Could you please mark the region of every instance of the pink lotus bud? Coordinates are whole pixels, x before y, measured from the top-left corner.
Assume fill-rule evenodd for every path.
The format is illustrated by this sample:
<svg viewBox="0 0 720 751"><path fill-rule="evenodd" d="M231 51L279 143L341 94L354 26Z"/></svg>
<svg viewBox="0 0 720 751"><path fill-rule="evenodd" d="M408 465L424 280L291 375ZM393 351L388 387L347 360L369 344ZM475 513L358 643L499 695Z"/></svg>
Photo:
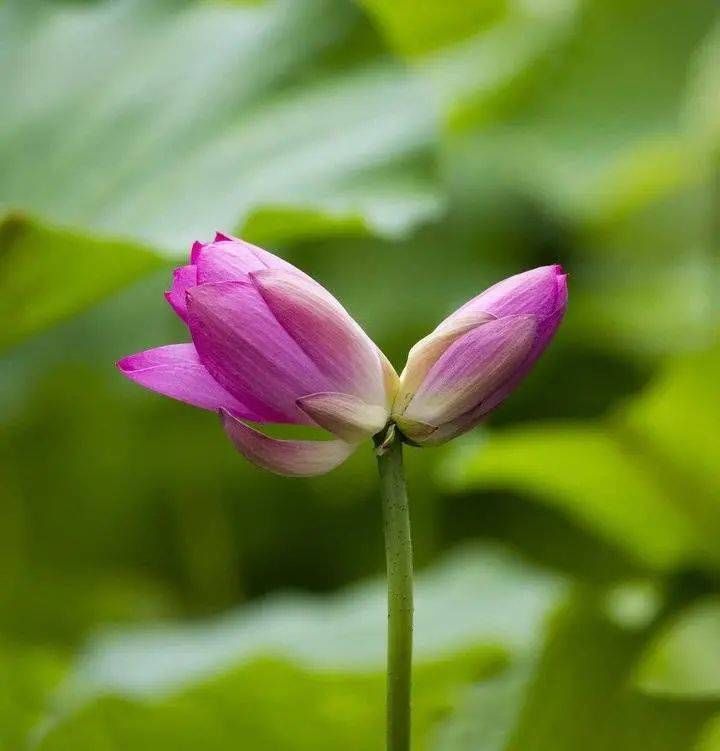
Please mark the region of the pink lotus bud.
<svg viewBox="0 0 720 751"><path fill-rule="evenodd" d="M187 326L192 342L158 347L122 359L117 366L128 378L154 391L198 407L220 412L227 433L240 452L259 466L284 475L306 476L324 473L342 463L362 441L377 434L392 421L407 440L417 445L441 443L471 428L513 390L550 341L564 314L567 299L566 278L559 266L544 267L509 278L467 303L412 349L400 380L384 355L328 291L297 268L256 246L219 234L211 244L194 243L188 265L176 269L166 299ZM327 430L331 440L281 440L269 436L247 423L315 425Z"/></svg>
<svg viewBox="0 0 720 751"><path fill-rule="evenodd" d="M162 394L199 407L220 412L227 433L241 453L261 467L286 475L311 475L325 473L345 460L361 441L379 432L387 423L397 387L397 376L391 365L367 335L328 291L294 266L256 246L219 234L212 243L193 245L189 264L175 270L173 284L165 297L187 326L193 343L168 345L126 357L117 366L129 379ZM274 439L257 430L247 422L317 425L332 433L333 440L306 441Z"/></svg>
<svg viewBox="0 0 720 751"><path fill-rule="evenodd" d="M505 399L524 377L549 343L562 320L567 304L566 276L559 265L538 268L509 278L493 286L467 303L444 321L429 335L415 345L410 352L406 366L400 378L400 386L392 411L392 418L407 440L419 445L432 445L442 443L472 428Z"/></svg>

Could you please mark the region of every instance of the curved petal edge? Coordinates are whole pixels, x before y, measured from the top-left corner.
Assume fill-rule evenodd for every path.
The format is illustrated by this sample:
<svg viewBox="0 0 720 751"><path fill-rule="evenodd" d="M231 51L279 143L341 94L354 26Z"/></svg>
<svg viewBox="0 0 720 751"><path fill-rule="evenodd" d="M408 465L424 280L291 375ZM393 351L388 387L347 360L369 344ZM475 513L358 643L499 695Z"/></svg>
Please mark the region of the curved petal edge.
<svg viewBox="0 0 720 751"><path fill-rule="evenodd" d="M226 433L240 453L253 464L276 474L291 477L307 477L325 474L343 463L358 446L342 440L314 441L275 439L248 425L225 409L220 409L219 413Z"/></svg>
<svg viewBox="0 0 720 751"><path fill-rule="evenodd" d="M219 385L201 363L194 346L189 342L162 346L127 356L117 362L117 366L121 373L131 380L146 388L166 396L200 408L215 411L221 408L230 409L248 419L258 419L254 412Z"/></svg>

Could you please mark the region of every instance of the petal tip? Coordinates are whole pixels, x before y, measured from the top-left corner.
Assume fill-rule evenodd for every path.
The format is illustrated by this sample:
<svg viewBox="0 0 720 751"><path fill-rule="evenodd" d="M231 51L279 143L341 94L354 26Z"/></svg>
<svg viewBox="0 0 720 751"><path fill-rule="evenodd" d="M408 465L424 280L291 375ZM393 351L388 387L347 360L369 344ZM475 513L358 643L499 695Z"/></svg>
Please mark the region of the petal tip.
<svg viewBox="0 0 720 751"><path fill-rule="evenodd" d="M140 361L142 360L142 353L138 353L136 354L128 355L121 358L115 362L115 367L124 375L128 375L142 368Z"/></svg>
<svg viewBox="0 0 720 751"><path fill-rule="evenodd" d="M197 261L198 256L200 252L204 246L204 244L197 240L192 243L190 254L190 263L194 265Z"/></svg>
<svg viewBox="0 0 720 751"><path fill-rule="evenodd" d="M568 273L561 273L556 276L556 288L557 292L556 301L556 307L555 305L556 312L563 311L566 309L568 300Z"/></svg>

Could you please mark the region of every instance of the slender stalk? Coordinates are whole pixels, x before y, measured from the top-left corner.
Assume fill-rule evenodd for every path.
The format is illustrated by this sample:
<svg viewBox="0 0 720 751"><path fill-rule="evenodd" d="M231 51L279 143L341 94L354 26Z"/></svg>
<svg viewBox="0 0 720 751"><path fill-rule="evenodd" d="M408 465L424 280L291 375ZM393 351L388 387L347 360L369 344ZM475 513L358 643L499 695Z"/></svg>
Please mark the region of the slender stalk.
<svg viewBox="0 0 720 751"><path fill-rule="evenodd" d="M411 678L413 621L413 575L411 529L403 466L402 443L396 439L385 443L378 449L378 460L383 508L387 570L388 594L387 704L387 751L410 751Z"/></svg>

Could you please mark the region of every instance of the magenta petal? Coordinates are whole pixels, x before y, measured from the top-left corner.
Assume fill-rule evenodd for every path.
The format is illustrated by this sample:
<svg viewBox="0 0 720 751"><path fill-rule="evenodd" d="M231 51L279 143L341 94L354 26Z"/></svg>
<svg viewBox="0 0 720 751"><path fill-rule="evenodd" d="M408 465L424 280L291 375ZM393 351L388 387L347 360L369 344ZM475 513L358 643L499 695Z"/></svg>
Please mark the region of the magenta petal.
<svg viewBox="0 0 720 751"><path fill-rule="evenodd" d="M477 416L475 423L500 404L520 383L527 375L552 340L566 312L567 300L567 280L566 275L557 276L557 306L553 314L538 321L537 335L530 351L524 361L510 379L495 392L486 398L482 414Z"/></svg>
<svg viewBox="0 0 720 751"><path fill-rule="evenodd" d="M451 317L472 312L486 312L498 317L514 315L531 314L543 319L553 314L567 303L567 288L558 282L566 278L561 266L557 264L538 268L512 276L494 285L464 305Z"/></svg>
<svg viewBox="0 0 720 751"><path fill-rule="evenodd" d="M173 280L171 288L165 294L166 299L173 309L182 320L186 322L187 318L186 291L197 284L197 271L195 265L188 265L174 269Z"/></svg>
<svg viewBox="0 0 720 751"><path fill-rule="evenodd" d="M394 416L404 433L415 442L426 444L442 443L471 428L502 402L521 382L552 339L564 315L567 305L567 279L559 264L536 269L506 279L470 301L444 321L432 334L416 346L418 352L401 376L401 387L393 409ZM497 316L495 320L484 323L453 342L444 352L435 352L436 344L462 330L464 324L483 315ZM413 421L437 426L437 430L415 429ZM532 321L532 328L523 322Z"/></svg>
<svg viewBox="0 0 720 751"><path fill-rule="evenodd" d="M118 362L118 368L129 379L151 390L197 407L216 411L221 408L231 409L235 413L252 420L259 420L263 417L250 410L241 402L232 396L217 383L202 365L193 344L188 343L162 346L125 357Z"/></svg>
<svg viewBox="0 0 720 751"><path fill-rule="evenodd" d="M439 427L478 406L511 379L524 362L533 348L537 335L537 322L534 316L507 316L481 324L453 342L433 366L416 392L403 414L405 418Z"/></svg>
<svg viewBox="0 0 720 751"><path fill-rule="evenodd" d="M386 405L388 399L382 362L375 345L363 330L332 295L312 279L282 270L268 270L252 274L252 278L277 321L327 379L330 386L327 390L354 395L370 405Z"/></svg>
<svg viewBox="0 0 720 751"><path fill-rule="evenodd" d="M250 282L222 282L199 285L188 292L188 325L201 360L210 373L223 387L257 412L272 414L271 421L289 423L309 423L307 416L296 407L297 399L308 394L336 390L299 345L278 322L255 285Z"/></svg>
<svg viewBox="0 0 720 751"><path fill-rule="evenodd" d="M305 276L301 271L282 259L252 244L239 240L217 240L212 243L204 245L194 253L193 262L198 266L198 284L225 281L238 281L246 279L249 273L269 269L284 269Z"/></svg>
<svg viewBox="0 0 720 751"><path fill-rule="evenodd" d="M537 360L548 346L561 322L565 311L564 307L551 316L539 323L537 336L530 351L525 359L510 379L499 387L496 391L484 400L482 415L478 419L497 407L520 383L529 373Z"/></svg>
<svg viewBox="0 0 720 751"><path fill-rule="evenodd" d="M470 313L451 317L442 322L435 330L414 345L409 352L407 362L400 379L400 387L397 392L393 408L396 413L402 414L430 370L452 343L476 327L495 319L491 314L483 313Z"/></svg>
<svg viewBox="0 0 720 751"><path fill-rule="evenodd" d="M202 249L206 244L202 243L196 240L191 247L190 260L190 264L197 264L197 258L199 254Z"/></svg>
<svg viewBox="0 0 720 751"><path fill-rule="evenodd" d="M316 441L286 440L276 439L262 433L247 425L225 410L221 410L221 416L225 430L239 452L243 454L253 464L277 474L294 477L307 477L327 473L345 461L355 449L356 445L340 440Z"/></svg>
<svg viewBox="0 0 720 751"><path fill-rule="evenodd" d="M537 335L529 353L510 378L484 399L480 404L454 419L443 425L426 439L425 444L430 445L443 443L471 429L484 419L511 394L528 374L538 359L549 344L557 330L565 313L567 298L566 276L558 277L558 291L559 307L553 315L539 322Z"/></svg>

